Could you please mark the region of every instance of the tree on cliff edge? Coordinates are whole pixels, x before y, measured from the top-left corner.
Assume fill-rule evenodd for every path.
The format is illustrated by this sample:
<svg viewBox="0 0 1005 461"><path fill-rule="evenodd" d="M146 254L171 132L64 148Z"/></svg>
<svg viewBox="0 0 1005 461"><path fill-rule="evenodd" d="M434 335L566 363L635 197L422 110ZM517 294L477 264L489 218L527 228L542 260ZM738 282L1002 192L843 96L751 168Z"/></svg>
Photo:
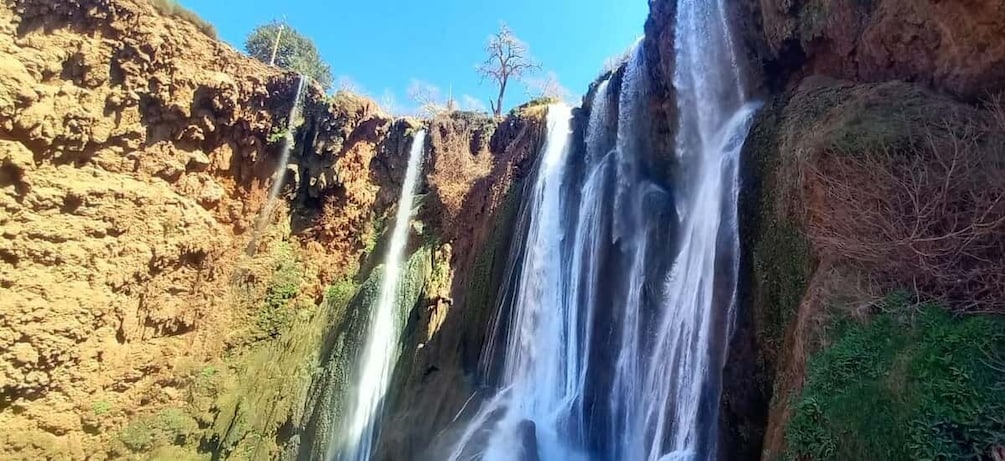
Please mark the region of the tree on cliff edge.
<svg viewBox="0 0 1005 461"><path fill-rule="evenodd" d="M491 36L486 50L488 54L487 60L476 68L483 78L490 78L500 87L496 102L492 104L492 109L495 116L501 115L504 96L511 79L519 79L528 72L539 71L540 67L531 57L527 45L514 35L509 29L506 24L502 24L499 32Z"/></svg>
<svg viewBox="0 0 1005 461"><path fill-rule="evenodd" d="M310 77L323 87L326 92L331 90L334 80L330 66L322 60L318 51L312 40L304 36L284 22L275 22L257 27L246 38L245 48L249 55L267 64L272 64L284 69L299 73Z"/></svg>

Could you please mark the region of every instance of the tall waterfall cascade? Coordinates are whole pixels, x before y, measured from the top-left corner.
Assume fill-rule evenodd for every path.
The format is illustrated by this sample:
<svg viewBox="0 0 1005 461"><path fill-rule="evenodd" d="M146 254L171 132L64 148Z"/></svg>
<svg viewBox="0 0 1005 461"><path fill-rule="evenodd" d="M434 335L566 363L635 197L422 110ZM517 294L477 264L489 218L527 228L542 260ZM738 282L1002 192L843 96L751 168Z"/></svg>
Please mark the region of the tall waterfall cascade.
<svg viewBox="0 0 1005 461"><path fill-rule="evenodd" d="M509 329L500 339L505 355L499 393L483 406L461 437L448 459L459 460L479 456L485 459L524 459L530 453L520 453L517 447L526 446L525 437L532 435L536 439L533 444L541 459L576 459L563 441L569 436L564 423L577 400L585 370L579 349L577 310L571 309L566 300L568 272L565 261L567 255L563 243L564 226L562 209L566 206L567 168L571 136L571 108L560 103L549 106L546 141L526 206L529 222L522 256L523 266L516 283Z"/></svg>
<svg viewBox="0 0 1005 461"><path fill-rule="evenodd" d="M564 104L549 107L547 137L530 187L524 192L525 235L513 249L504 305L499 308L501 331L493 331L482 360L496 362L481 369L502 370L487 382L495 391L466 422L445 458L453 460L715 460L721 372L736 306L739 253L737 213L740 153L758 105L748 102L722 1L678 0L673 80L678 106L673 178L662 183L653 165L653 148L649 109L648 67L640 40L622 69L595 87L581 145L572 138L571 111Z"/></svg>
<svg viewBox="0 0 1005 461"><path fill-rule="evenodd" d="M348 403L347 419L341 423L345 432L331 436L327 458L343 461L366 461L370 459L377 428L383 412L383 404L397 357L397 343L403 326L395 314L400 279L404 262L415 196L419 180L426 136L426 131L420 131L415 134L411 147L405 176L383 267L384 272L376 304L370 316L369 327L354 383L354 400Z"/></svg>
<svg viewBox="0 0 1005 461"><path fill-rule="evenodd" d="M739 157L758 105L747 101L723 1L679 0L676 22L674 87L677 91L679 125L676 141L676 155L682 171L675 187L676 205L680 219L677 234L677 252L670 275L665 280L654 344L648 352L646 371L641 376L640 413L633 434L642 437L645 459L714 459L721 374L736 304L740 246L738 233Z"/></svg>

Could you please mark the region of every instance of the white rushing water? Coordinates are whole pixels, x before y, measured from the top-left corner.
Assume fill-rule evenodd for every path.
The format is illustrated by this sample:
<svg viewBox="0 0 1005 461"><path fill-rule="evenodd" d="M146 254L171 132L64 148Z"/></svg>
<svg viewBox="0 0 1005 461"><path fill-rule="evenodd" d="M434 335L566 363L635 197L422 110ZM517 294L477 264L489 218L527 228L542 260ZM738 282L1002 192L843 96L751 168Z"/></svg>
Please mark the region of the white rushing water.
<svg viewBox="0 0 1005 461"><path fill-rule="evenodd" d="M383 403L389 384L398 349L397 344L402 326L397 323L395 314L398 287L408 239L415 195L419 180L426 135L425 131L419 131L414 137L409 155L408 164L397 208L394 224L383 267L384 272L377 302L370 315L369 327L355 382L355 401L349 403L350 407L344 433L332 437L328 458L346 461L365 461L370 459L377 425L381 416Z"/></svg>
<svg viewBox="0 0 1005 461"><path fill-rule="evenodd" d="M722 0L679 0L675 34L675 81L679 123L675 147L681 171L675 184L676 206L680 220L677 233L677 254L664 286L660 312L641 382L634 425L629 431L636 440L623 453L631 459L665 460L714 459L721 370L735 306L739 253L737 215L739 154L752 122L756 106L747 102Z"/></svg>
<svg viewBox="0 0 1005 461"><path fill-rule="evenodd" d="M519 267L510 274L513 294L500 314L507 317L501 341L489 341L488 360L501 348L503 365L496 392L465 428L449 460L639 460L656 461L716 459L720 377L735 310L739 257L737 210L740 153L757 106L747 102L722 0L678 0L674 84L678 103L674 177L666 187L654 183L653 158L667 153L652 152L649 71L640 40L621 72L596 86L581 153L570 155L569 109L559 105L550 107L547 138L532 187L525 196L526 237L511 256ZM615 99L615 82L621 82Z"/></svg>
<svg viewBox="0 0 1005 461"><path fill-rule="evenodd" d="M581 391L585 365L577 331L579 310L566 303L568 288L567 255L564 250L565 228L562 211L566 201L567 167L571 134L571 108L561 103L549 106L547 121L548 130L535 181L528 197L529 219L522 270L519 277L504 345L506 351L499 393L479 411L448 459L455 460L478 458L490 460L527 459L575 459L564 440L569 436L569 415Z"/></svg>

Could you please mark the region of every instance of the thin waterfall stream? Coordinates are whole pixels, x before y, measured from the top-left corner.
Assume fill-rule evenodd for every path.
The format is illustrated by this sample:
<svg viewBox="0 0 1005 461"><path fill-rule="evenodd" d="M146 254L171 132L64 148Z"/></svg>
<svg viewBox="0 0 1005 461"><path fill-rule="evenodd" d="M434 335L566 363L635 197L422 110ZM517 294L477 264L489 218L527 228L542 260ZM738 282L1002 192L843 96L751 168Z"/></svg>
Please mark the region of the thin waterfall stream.
<svg viewBox="0 0 1005 461"><path fill-rule="evenodd" d="M257 248L255 243L265 230L269 223L275 210L278 198L285 184L286 174L292 150L295 146L294 132L297 126L297 120L301 112L302 103L305 94L308 77L300 74L298 81L293 103L288 115L287 124L278 162L274 173L266 202L258 218L251 241L248 246L248 253L252 254Z"/></svg>
<svg viewBox="0 0 1005 461"><path fill-rule="evenodd" d="M353 385L354 400L350 402L346 420L342 422L344 432L331 437L327 458L345 461L366 461L370 459L378 425L383 412L383 406L397 354L397 343L403 326L395 311L400 277L411 225L415 195L419 181L426 136L426 131L419 131L414 136L410 150L407 168L383 267L384 272L377 301L371 313L366 340Z"/></svg>

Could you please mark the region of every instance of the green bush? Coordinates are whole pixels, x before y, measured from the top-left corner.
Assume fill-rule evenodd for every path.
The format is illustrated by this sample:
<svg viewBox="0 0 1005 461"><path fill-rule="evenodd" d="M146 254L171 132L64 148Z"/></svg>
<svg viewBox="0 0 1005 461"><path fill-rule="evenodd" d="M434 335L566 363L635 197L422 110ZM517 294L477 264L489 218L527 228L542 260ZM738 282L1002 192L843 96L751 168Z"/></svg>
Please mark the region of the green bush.
<svg viewBox="0 0 1005 461"><path fill-rule="evenodd" d="M246 38L245 48L249 55L264 63L272 63L273 51L275 51L275 59L274 64L280 68L306 75L316 81L326 92L331 90L334 84L334 79L331 68L322 58L313 40L294 29L290 24L278 22L257 26ZM275 41L279 36L279 44L277 49Z"/></svg>
<svg viewBox="0 0 1005 461"><path fill-rule="evenodd" d="M200 379L207 380L212 379L219 371L213 366L206 366L200 370L199 375Z"/></svg>
<svg viewBox="0 0 1005 461"><path fill-rule="evenodd" d="M268 143L273 144L277 144L286 140L290 136L290 132L287 128L277 127L273 127L267 139Z"/></svg>
<svg viewBox="0 0 1005 461"><path fill-rule="evenodd" d="M112 408L111 403L105 400L100 400L92 404L92 410L95 416L102 416L106 415L111 412Z"/></svg>
<svg viewBox="0 0 1005 461"><path fill-rule="evenodd" d="M903 297L889 297L883 307L885 312L865 323L848 320L839 321L832 333L833 345L811 357L807 372L807 382L786 430L787 459L837 460L881 459L886 460L988 459L995 446L1005 445L1005 398L1005 318L990 316L956 319L938 306L928 305L912 313Z"/></svg>
<svg viewBox="0 0 1005 461"><path fill-rule="evenodd" d="M355 294L358 288L356 284L351 279L347 278L335 282L326 289L325 296L325 302L335 305L343 305L348 303Z"/></svg>
<svg viewBox="0 0 1005 461"><path fill-rule="evenodd" d="M165 15L182 19L193 24L202 32L206 35L214 39L218 38L217 30L214 26L203 19L194 12L178 4L176 0L151 0L151 4L161 13Z"/></svg>

